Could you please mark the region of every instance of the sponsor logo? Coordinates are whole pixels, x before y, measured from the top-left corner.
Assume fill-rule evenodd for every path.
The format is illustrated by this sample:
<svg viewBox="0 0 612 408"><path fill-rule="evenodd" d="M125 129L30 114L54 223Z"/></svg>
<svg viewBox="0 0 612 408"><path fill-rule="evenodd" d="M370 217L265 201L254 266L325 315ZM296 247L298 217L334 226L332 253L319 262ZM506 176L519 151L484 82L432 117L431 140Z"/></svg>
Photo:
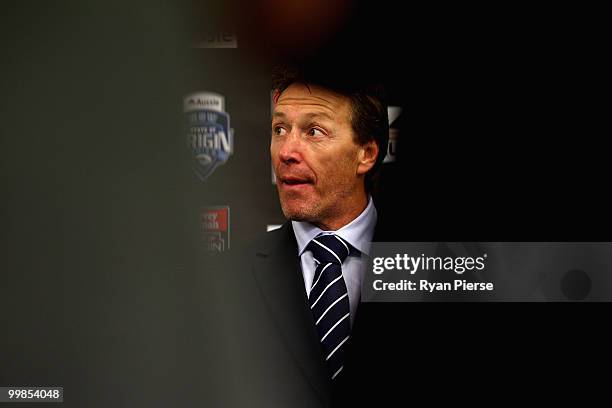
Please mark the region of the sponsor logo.
<svg viewBox="0 0 612 408"><path fill-rule="evenodd" d="M399 134L396 123L398 119L402 112L402 108L395 106L388 106L389 130L389 137L387 153L382 163L396 162L396 154L397 142Z"/></svg>
<svg viewBox="0 0 612 408"><path fill-rule="evenodd" d="M201 214L201 223L204 234L206 249L209 251L218 252L222 252L230 248L230 206L214 206L212 207L203 207Z"/></svg>
<svg viewBox="0 0 612 408"><path fill-rule="evenodd" d="M193 46L193 48L237 48L237 37L235 33L231 32L213 32L204 34L204 38Z"/></svg>
<svg viewBox="0 0 612 408"><path fill-rule="evenodd" d="M192 154L195 173L204 182L215 170L219 166L226 163L233 151L233 131L230 127L230 116L225 110L225 102L224 97L218 94L207 92L189 94L184 100L184 109L187 125L187 142Z"/></svg>

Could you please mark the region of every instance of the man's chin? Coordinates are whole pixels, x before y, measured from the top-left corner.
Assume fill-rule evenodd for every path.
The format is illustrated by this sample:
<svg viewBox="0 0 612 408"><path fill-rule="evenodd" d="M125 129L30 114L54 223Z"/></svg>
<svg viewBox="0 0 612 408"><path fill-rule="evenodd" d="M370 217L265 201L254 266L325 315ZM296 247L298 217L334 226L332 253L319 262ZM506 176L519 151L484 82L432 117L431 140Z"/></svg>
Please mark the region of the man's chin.
<svg viewBox="0 0 612 408"><path fill-rule="evenodd" d="M283 213L286 219L291 221L306 222L314 222L316 218L313 213L312 209L308 208L287 206L282 206Z"/></svg>

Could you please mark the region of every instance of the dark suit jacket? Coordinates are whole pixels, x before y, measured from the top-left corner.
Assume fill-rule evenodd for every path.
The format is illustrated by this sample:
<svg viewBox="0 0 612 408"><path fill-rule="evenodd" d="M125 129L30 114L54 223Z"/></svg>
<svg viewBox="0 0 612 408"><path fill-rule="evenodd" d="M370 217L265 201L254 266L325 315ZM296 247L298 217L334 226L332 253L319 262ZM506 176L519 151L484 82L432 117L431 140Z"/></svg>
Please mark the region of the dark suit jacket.
<svg viewBox="0 0 612 408"><path fill-rule="evenodd" d="M378 364L389 360L379 353L388 347L379 343L388 338L375 309L363 304L359 305L347 350L347 359L342 375L332 384L325 366L319 340L305 291L296 242L291 223L287 222L280 229L267 233L252 246L232 251L220 262L215 262L211 268L216 279L214 285L221 297L217 302L219 311L214 330L218 334L219 351L213 358L228 380L224 384L233 390L225 406L308 407L354 406L370 399L374 402L380 402L381 396L372 394L373 389L384 389L391 370ZM222 349L226 350L227 357L222 357Z"/></svg>

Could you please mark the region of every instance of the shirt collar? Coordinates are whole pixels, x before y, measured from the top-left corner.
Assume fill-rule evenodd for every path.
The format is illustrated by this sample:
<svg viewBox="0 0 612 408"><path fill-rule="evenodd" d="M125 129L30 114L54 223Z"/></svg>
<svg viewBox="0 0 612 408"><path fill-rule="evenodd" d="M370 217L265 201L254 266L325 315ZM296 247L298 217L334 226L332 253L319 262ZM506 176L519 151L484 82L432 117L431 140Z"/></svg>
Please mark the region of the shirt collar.
<svg viewBox="0 0 612 408"><path fill-rule="evenodd" d="M368 205L360 215L348 224L336 231L323 231L312 223L306 222L292 221L293 230L295 235L298 246L298 255L301 256L312 239L321 234L333 233L339 236L351 244L354 248L367 255L369 254L370 246L372 240L377 219L377 213L371 195L368 201Z"/></svg>

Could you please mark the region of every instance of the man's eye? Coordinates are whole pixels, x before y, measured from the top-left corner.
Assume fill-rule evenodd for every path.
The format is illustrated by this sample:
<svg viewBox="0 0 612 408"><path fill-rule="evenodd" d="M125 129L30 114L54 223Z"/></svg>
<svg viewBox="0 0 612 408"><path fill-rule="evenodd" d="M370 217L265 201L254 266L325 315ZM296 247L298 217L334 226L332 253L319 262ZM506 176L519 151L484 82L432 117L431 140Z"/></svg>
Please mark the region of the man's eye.
<svg viewBox="0 0 612 408"><path fill-rule="evenodd" d="M273 128L273 133L276 135L281 136L286 134L286 130L283 127L277 126Z"/></svg>
<svg viewBox="0 0 612 408"><path fill-rule="evenodd" d="M317 137L324 136L325 134L324 132L319 129L315 128L311 128L308 133L308 135Z"/></svg>

